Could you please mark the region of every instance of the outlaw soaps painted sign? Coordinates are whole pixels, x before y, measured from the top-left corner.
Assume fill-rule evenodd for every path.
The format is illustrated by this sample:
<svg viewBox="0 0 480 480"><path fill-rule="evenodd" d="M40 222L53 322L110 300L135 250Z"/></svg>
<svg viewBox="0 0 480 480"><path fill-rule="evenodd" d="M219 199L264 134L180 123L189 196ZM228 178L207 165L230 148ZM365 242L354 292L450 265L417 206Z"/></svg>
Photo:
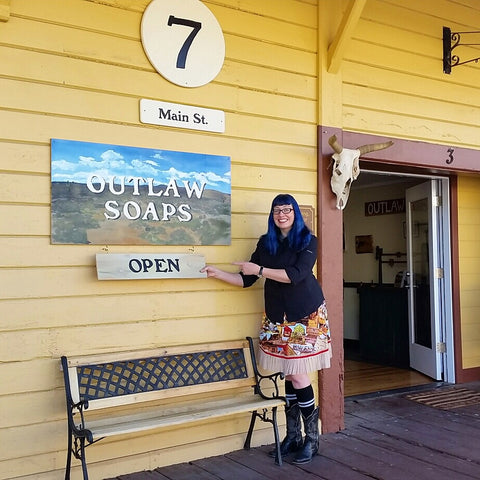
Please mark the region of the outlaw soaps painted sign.
<svg viewBox="0 0 480 480"><path fill-rule="evenodd" d="M392 214L405 213L406 209L405 198L401 199L396 199L376 201L366 202L365 205L365 216L372 216Z"/></svg>
<svg viewBox="0 0 480 480"><path fill-rule="evenodd" d="M199 272L205 265L205 259L202 255L159 253L157 254L96 254L97 276L98 280L119 280L142 279L161 279L184 278L206 278L206 273Z"/></svg>
<svg viewBox="0 0 480 480"><path fill-rule="evenodd" d="M165 150L160 148L147 148L52 139L51 161L51 240L52 244L136 245L230 245L231 219L231 190L230 157L215 155Z"/></svg>

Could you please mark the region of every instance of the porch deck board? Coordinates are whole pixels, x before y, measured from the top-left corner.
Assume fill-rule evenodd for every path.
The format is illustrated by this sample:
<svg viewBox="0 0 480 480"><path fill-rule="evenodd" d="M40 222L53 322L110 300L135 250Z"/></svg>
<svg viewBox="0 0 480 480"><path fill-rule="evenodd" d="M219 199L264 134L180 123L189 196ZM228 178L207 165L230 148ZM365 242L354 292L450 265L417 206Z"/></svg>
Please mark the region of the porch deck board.
<svg viewBox="0 0 480 480"><path fill-rule="evenodd" d="M139 472L131 474L122 475L116 478L116 480L169 480L169 478L156 471L142 471L144 472Z"/></svg>
<svg viewBox="0 0 480 480"><path fill-rule="evenodd" d="M387 435L378 435L378 432L359 427L350 430L347 435L366 442L369 444L375 445L389 451L393 451L411 458L434 465L451 472L452 470L458 474L465 474L469 478L479 476L479 464L467 461L463 458L459 458L444 450L436 451L423 448L412 447L412 442L404 442L395 437Z"/></svg>
<svg viewBox="0 0 480 480"><path fill-rule="evenodd" d="M189 480L193 479L204 480L218 480L218 477L211 473L207 470L201 467L196 465L192 462L193 463L186 463L170 466L164 467L155 471L158 475L162 471L162 480L164 477L170 480Z"/></svg>
<svg viewBox="0 0 480 480"><path fill-rule="evenodd" d="M403 480L410 477L419 480L480 480L480 404L449 410L442 410L421 404L405 398L406 392L401 391L372 395L363 395L347 398L345 402L345 430L320 436L320 452L309 465L294 466L288 457L282 467L278 467L267 454L272 445L254 448L249 451L240 450L228 454L160 468L152 471L119 476L109 480L182 480L187 479L214 480L369 480ZM461 386L480 392L480 381ZM448 388L445 386L431 385L427 388Z"/></svg>

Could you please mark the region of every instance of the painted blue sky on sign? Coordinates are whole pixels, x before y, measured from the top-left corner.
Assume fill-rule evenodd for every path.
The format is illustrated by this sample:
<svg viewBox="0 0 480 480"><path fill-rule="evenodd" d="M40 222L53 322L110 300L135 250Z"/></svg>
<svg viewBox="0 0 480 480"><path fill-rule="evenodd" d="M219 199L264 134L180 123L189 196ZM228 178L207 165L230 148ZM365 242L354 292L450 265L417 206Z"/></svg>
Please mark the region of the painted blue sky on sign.
<svg viewBox="0 0 480 480"><path fill-rule="evenodd" d="M105 177L118 176L129 176L151 178L161 184L167 184L172 178L180 183L185 182L201 184L205 182L206 188L228 194L231 194L231 182L230 157L206 154L193 153L96 143L74 141L68 140L52 139L51 157L51 176L52 182L72 182L85 184L89 176L94 172Z"/></svg>

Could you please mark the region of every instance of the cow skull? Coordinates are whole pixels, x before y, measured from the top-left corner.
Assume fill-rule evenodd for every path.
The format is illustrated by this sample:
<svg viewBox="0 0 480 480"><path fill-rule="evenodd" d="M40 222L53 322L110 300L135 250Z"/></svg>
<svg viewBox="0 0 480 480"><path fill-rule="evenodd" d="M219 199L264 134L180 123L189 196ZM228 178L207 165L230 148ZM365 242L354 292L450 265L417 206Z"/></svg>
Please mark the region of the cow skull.
<svg viewBox="0 0 480 480"><path fill-rule="evenodd" d="M351 184L358 176L360 172L359 161L360 156L370 152L388 148L394 143L391 141L385 143L371 144L361 146L356 149L345 149L339 144L335 135L329 138L328 142L334 151L332 158L334 162L331 180L331 187L337 198L336 207L343 210L345 207L349 196Z"/></svg>

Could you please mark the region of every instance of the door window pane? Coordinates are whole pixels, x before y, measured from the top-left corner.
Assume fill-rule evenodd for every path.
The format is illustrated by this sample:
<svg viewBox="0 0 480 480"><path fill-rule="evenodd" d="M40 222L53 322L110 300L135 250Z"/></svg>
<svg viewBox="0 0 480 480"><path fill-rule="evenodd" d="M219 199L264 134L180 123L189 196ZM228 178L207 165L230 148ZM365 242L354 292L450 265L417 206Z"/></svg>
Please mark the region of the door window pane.
<svg viewBox="0 0 480 480"><path fill-rule="evenodd" d="M430 290L429 259L428 203L428 199L425 198L411 203L411 224L412 258L413 271L411 275L411 279L413 291L414 313L414 342L428 348L432 348L431 331Z"/></svg>

